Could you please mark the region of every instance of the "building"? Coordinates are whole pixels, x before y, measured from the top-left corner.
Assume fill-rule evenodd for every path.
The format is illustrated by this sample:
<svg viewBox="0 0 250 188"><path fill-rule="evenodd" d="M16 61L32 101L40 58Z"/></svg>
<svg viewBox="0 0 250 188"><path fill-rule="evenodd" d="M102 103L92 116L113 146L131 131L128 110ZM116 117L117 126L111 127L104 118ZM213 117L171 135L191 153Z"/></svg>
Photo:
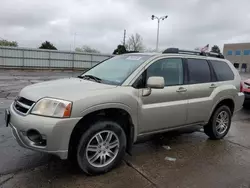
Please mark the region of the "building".
<svg viewBox="0 0 250 188"><path fill-rule="evenodd" d="M225 57L227 59L233 63L236 68L240 71L245 72L250 72L250 43L233 43L231 44L224 44L223 54Z"/></svg>

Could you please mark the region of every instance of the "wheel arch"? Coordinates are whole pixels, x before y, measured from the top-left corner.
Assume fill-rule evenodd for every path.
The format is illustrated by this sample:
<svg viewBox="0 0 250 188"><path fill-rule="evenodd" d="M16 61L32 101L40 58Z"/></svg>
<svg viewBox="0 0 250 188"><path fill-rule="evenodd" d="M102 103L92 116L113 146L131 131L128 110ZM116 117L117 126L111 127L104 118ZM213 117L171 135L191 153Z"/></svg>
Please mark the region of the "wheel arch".
<svg viewBox="0 0 250 188"><path fill-rule="evenodd" d="M220 106L225 105L229 107L232 115L233 115L235 107L235 104L233 98L229 97L225 97L223 98L222 98L218 101L217 102L213 107L210 113L209 119L211 118L216 109L218 109Z"/></svg>
<svg viewBox="0 0 250 188"><path fill-rule="evenodd" d="M69 156L71 152L75 153L75 149L71 147L74 146L78 143L81 135L91 126L91 122L94 122L98 116L113 119L118 122L121 122L121 125L125 132L127 139L127 152L131 154L132 144L136 141L137 135L137 118L135 114L133 115L130 108L128 106L121 104L104 104L102 105L94 106L83 111L82 113L82 117L75 126L70 136L69 145Z"/></svg>

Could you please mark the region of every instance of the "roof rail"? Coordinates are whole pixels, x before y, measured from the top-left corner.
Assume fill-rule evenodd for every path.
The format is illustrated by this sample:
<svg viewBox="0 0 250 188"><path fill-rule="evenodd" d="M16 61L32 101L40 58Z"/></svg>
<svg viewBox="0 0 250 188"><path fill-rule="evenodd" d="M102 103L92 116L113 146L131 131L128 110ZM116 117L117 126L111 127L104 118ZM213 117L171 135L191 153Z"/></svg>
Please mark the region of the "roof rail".
<svg viewBox="0 0 250 188"><path fill-rule="evenodd" d="M221 53L207 52L199 51L195 50L191 51L193 50L182 50L178 48L169 48L167 49L162 52L163 54L167 53L171 53L186 54L194 55L207 56L220 58L224 59L224 57Z"/></svg>

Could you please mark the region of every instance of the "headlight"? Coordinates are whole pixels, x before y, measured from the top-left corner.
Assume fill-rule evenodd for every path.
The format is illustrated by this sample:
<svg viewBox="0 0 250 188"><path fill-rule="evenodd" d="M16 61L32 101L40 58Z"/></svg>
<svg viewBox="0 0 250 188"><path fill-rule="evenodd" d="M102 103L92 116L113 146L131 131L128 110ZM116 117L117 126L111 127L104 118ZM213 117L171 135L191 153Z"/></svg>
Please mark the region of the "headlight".
<svg viewBox="0 0 250 188"><path fill-rule="evenodd" d="M39 101L38 101L34 107L31 112L33 114L46 116L57 117L65 118L70 117L71 113L72 102L63 100L48 98L44 98Z"/></svg>

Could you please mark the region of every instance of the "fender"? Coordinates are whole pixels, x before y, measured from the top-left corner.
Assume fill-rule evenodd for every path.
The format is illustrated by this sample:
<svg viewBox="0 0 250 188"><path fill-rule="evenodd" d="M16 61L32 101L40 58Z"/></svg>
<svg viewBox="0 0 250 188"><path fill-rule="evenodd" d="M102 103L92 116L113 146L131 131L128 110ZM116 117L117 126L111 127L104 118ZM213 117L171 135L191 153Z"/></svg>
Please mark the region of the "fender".
<svg viewBox="0 0 250 188"><path fill-rule="evenodd" d="M209 120L211 118L212 114L219 103L224 100L229 99L233 101L234 101L234 98L231 96L224 96L220 98L213 106L211 111L209 115Z"/></svg>
<svg viewBox="0 0 250 188"><path fill-rule="evenodd" d="M135 110L132 109L128 106L122 103L104 103L96 105L87 108L80 112L82 117L86 116L86 115L96 111L101 110L112 108L117 108L125 110L130 116L132 120L132 122L134 126L134 130L133 141L135 142L137 140L138 128L138 120L137 109Z"/></svg>

